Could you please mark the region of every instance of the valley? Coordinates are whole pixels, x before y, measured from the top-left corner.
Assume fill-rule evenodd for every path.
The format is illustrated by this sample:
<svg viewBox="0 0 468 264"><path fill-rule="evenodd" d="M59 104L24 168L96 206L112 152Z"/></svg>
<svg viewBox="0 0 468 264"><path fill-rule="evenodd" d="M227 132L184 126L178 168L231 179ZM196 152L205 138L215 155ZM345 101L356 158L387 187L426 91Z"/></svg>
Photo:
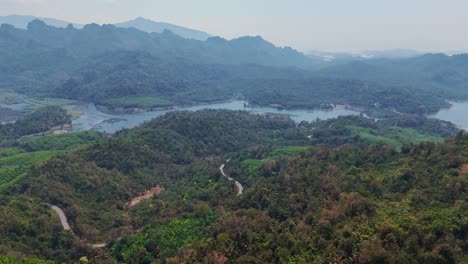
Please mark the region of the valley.
<svg viewBox="0 0 468 264"><path fill-rule="evenodd" d="M467 263L468 169L468 55L463 53L431 53L402 49L346 53L327 51L303 52L287 46L278 46L255 34L258 26L277 23L288 17L287 3L250 4L251 8L260 5L263 15L237 23L243 29L228 39L203 31L142 18L111 24L70 24L64 20L15 15L0 16L0 239L0 263L21 264L91 263L95 264L250 263L435 263L440 264ZM281 43L307 36L315 46L320 27L332 32L334 23L303 23L290 18L265 33L270 38L289 28ZM112 0L91 4L83 1L87 15L99 14L105 22L105 13L96 10L137 4ZM206 20L214 5L198 15L189 7L184 19L213 28ZM357 32L347 27L344 42L351 47ZM45 1L21 2L21 6L48 6L51 13L55 10ZM370 21L346 20L351 25L358 21L360 30L378 18L375 14ZM268 10L278 5L286 8L275 17ZM216 16L232 19L237 9L226 8L230 13ZM235 25L215 24L220 33ZM20 3L9 1L0 4L3 13L6 6ZM395 38L386 45L400 44L403 39ZM254 36L239 36L239 32L255 32ZM303 8L308 19L312 17L311 9ZM361 39L369 46L377 41ZM118 17L132 9L112 14ZM248 9L238 8L248 18ZM234 1L221 6L239 5Z"/></svg>

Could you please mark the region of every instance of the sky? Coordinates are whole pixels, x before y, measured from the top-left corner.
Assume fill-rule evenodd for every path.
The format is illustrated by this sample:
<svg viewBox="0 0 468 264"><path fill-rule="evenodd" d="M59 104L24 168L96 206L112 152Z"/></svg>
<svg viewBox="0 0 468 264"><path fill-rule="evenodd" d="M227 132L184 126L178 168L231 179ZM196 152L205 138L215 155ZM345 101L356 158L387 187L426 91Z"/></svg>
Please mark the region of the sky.
<svg viewBox="0 0 468 264"><path fill-rule="evenodd" d="M200 30L229 39L247 35L254 36L259 35L279 46L289 46L302 51L318 50L329 51L362 52L366 50L413 49L428 52L468 51L468 0L164 0L0 0L0 16L14 14L56 18L76 23L113 23L126 21L138 17L143 17L156 21L171 23Z"/></svg>

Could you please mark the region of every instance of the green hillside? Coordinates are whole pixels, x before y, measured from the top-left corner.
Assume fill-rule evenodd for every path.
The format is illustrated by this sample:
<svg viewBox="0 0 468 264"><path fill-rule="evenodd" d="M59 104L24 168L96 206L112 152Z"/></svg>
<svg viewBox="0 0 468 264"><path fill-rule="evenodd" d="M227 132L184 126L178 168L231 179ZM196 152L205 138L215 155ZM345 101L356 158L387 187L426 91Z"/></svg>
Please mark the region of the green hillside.
<svg viewBox="0 0 468 264"><path fill-rule="evenodd" d="M415 142L426 138L423 133L405 128L385 127L354 117L296 125L285 118L263 117L245 112L205 110L197 112L177 112L169 113L134 129L121 131L109 139L100 139L91 134L72 135L59 139L53 151L60 149L59 141L76 142L76 138L88 139L76 144L78 148L54 157L35 166L22 178L0 194L0 210L5 213L0 229L0 254L45 259L61 263L79 262L84 257L93 263L219 263L322 263L326 262L395 263L463 263L466 259L466 188L468 173L468 137L460 132L456 138L440 143L428 142L407 145L405 134L415 135ZM46 137L35 142L20 142L19 149L4 149L2 159L11 160L13 156L27 157L29 149L36 151L50 140ZM74 234L63 230L56 214L46 204L55 204L64 210ZM128 202L157 186L160 194L130 206ZM224 162L224 172L241 183L245 192L237 197L235 185L222 176L219 168ZM364 133L381 135L401 142L391 145L366 137ZM341 140L342 144L325 145L331 138ZM92 243L107 243L104 248L91 248ZM439 136L426 137L439 141Z"/></svg>

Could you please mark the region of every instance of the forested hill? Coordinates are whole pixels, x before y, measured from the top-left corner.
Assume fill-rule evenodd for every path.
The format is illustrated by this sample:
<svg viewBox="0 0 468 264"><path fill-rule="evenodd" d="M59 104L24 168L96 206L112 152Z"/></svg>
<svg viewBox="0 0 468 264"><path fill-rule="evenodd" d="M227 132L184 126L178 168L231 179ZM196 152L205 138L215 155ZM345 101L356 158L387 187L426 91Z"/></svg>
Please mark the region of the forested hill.
<svg viewBox="0 0 468 264"><path fill-rule="evenodd" d="M334 65L319 71L320 75L347 79L352 78L384 84L392 86L397 85L403 85L410 87L419 88L421 93L430 93L445 98L460 100L461 98L468 99L468 55L464 54L449 56L442 54L425 54L425 55L404 59L380 59L360 61L355 61L338 65Z"/></svg>
<svg viewBox="0 0 468 264"><path fill-rule="evenodd" d="M0 227L0 254L34 257L68 263L84 259L114 263L283 263L287 262L434 263L462 263L466 257L466 195L468 152L468 137L462 134L439 145L432 142L409 144L399 147L372 140L392 137L398 141L407 133L409 142L425 135L424 129L420 131L385 123L380 124L361 117L350 117L312 123L302 123L299 127L286 117L279 115L256 115L245 112L206 110L197 112L177 112L169 113L134 129L124 130L110 138L73 150L41 163L14 185L0 193L0 210L4 213ZM74 233L63 231L58 218L46 203L55 204L63 209ZM156 196L130 207L130 201L156 186L162 191ZM219 168L223 163L225 172L244 186L243 195L236 196L235 186L223 176ZM108 242L104 248L92 249L90 244ZM328 144L332 137L341 138L341 144ZM435 125L428 121L426 129Z"/></svg>
<svg viewBox="0 0 468 264"><path fill-rule="evenodd" d="M131 28L131 27L150 33L155 32L160 33L165 30L169 30L182 37L189 39L205 40L212 36L209 34L201 31L162 22L157 22L140 17L132 20L114 24L115 26L125 28ZM37 19L45 22L47 25L61 28L65 28L71 24L77 28L81 28L85 25L73 23L52 18L48 18L19 15L9 15L7 16L0 16L0 24L9 24L21 29L27 29L29 23L32 21Z"/></svg>
<svg viewBox="0 0 468 264"><path fill-rule="evenodd" d="M60 127L66 124L71 124L71 120L70 117L65 110L59 107L43 107L26 116L21 118L14 123L4 124L0 124L0 145L9 140L14 140L24 136L33 134L46 132L52 128L56 127Z"/></svg>
<svg viewBox="0 0 468 264"><path fill-rule="evenodd" d="M182 38L168 31L160 33L148 33L132 28L119 28L115 26L91 24L79 29L73 27L59 28L48 26L43 21L33 20L25 31L6 24L0 26L0 89L10 89L36 97L55 97L81 100L116 108L127 106L115 102L125 102L129 97L138 103L139 99L154 101L156 106L164 106L219 101L240 98L255 104L279 106L289 108L330 108L335 104L349 104L372 112L393 111L416 114L429 114L449 106L445 100L468 98L468 91L466 87L468 63L466 56L427 55L408 59L388 60L380 59L355 62L336 62L330 63L311 58L293 49L277 47L260 37L245 37L229 40L216 37L201 41Z"/></svg>
<svg viewBox="0 0 468 264"><path fill-rule="evenodd" d="M65 28L58 28L46 25L43 21L35 20L30 22L26 30L18 29L6 24L0 28L0 37L2 44L15 44L28 43L33 46L39 46L49 50L61 49L71 56L81 58L102 53L108 51L122 50L145 51L157 56L166 57L184 58L198 63L257 64L276 66L296 66L301 65L306 66L313 62L304 55L290 48L279 48L259 37L244 37L230 41L219 38L211 38L206 41L202 41L185 39L168 31L160 33L148 33L132 28L121 28L111 25L88 24L81 29L77 29L72 26Z"/></svg>
<svg viewBox="0 0 468 264"><path fill-rule="evenodd" d="M114 25L118 27L129 28L133 27L140 30L151 33L154 32L160 33L166 30L169 30L178 35L185 38L190 39L202 40L203 41L213 36L205 32L167 23L160 22L156 22L142 17L138 17L138 18L128 21L120 23Z"/></svg>

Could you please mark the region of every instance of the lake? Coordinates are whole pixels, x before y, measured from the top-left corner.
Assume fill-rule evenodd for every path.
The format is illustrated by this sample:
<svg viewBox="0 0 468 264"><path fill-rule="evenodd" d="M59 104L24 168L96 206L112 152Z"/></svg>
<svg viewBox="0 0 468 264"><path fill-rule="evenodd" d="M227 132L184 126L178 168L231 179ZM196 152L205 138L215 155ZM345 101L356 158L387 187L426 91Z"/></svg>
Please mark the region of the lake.
<svg viewBox="0 0 468 264"><path fill-rule="evenodd" d="M79 118L73 121L73 131L95 130L103 132L113 133L124 128L133 128L147 121L171 111L184 111L182 110L195 111L205 109L216 109L239 110L243 110L255 113L267 112L274 113L289 114L292 119L297 122L306 121L314 121L318 118L323 120L349 115L359 115L361 112L342 108L338 108L331 110L310 110L304 109L286 110L281 110L274 108L257 106L244 108L245 101L231 101L229 102L217 103L201 105L189 107L182 107L174 109L160 110L151 111L139 113L125 114L112 114L104 113L98 110L95 105L91 103L78 106L76 110L84 113Z"/></svg>
<svg viewBox="0 0 468 264"><path fill-rule="evenodd" d="M430 117L439 119L447 121L449 121L464 129L464 130L468 130L468 101L464 101L466 102L451 102L449 103L453 106L447 109L443 109L436 114L428 116Z"/></svg>

